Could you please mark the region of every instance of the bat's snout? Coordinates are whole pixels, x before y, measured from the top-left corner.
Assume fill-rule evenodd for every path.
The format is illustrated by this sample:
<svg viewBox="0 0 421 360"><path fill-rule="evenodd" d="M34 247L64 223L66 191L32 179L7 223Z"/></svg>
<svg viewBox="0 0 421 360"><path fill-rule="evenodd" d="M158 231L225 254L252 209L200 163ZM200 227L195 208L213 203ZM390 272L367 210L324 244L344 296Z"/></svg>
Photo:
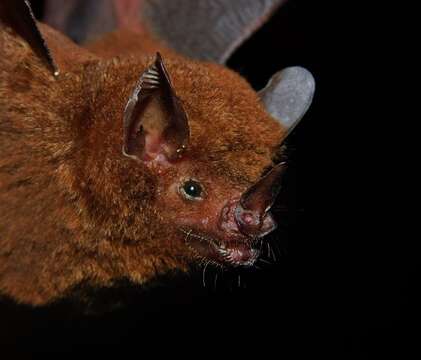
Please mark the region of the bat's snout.
<svg viewBox="0 0 421 360"><path fill-rule="evenodd" d="M261 238L276 229L277 225L270 212L262 213L256 211L244 209L239 199L233 200L226 204L222 211L218 226L220 230L230 238L241 238L254 239Z"/></svg>

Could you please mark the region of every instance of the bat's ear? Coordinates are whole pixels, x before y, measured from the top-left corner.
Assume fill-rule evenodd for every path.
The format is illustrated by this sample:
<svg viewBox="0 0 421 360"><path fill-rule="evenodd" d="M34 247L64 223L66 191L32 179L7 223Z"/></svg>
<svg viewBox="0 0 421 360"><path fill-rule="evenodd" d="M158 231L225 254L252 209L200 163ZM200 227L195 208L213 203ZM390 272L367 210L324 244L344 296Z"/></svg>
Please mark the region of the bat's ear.
<svg viewBox="0 0 421 360"><path fill-rule="evenodd" d="M58 75L58 69L56 64L52 57L51 53L38 27L30 6L28 0L0 0L0 38L1 42L0 47L0 57L7 56L4 53L8 47L6 33L9 32L21 39L29 45L34 53L41 59L47 68L49 68L54 75Z"/></svg>
<svg viewBox="0 0 421 360"><path fill-rule="evenodd" d="M259 94L268 112L284 126L287 130L288 135L300 121L311 105L315 90L315 82L314 78L310 72L304 68L300 67L289 67L273 75L268 84Z"/></svg>
<svg viewBox="0 0 421 360"><path fill-rule="evenodd" d="M155 62L143 72L126 106L124 114L124 137L123 154L130 157L146 162L154 162L158 161L171 162L181 157L183 152L187 147L189 139L189 129L187 116L179 99L176 95L160 54L158 52Z"/></svg>

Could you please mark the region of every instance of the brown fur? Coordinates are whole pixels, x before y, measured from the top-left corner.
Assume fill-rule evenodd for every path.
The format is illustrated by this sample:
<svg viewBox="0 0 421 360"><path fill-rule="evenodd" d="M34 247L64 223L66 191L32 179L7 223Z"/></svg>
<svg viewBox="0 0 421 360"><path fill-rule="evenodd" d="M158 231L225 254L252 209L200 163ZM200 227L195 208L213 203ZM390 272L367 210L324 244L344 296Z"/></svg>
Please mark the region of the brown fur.
<svg viewBox="0 0 421 360"><path fill-rule="evenodd" d="M163 49L164 59L173 83L189 117L191 140L183 162L159 176L146 166L122 155L122 128L124 107L140 75L153 60L154 42L145 41L149 45L138 51L124 51L120 57L113 57L117 52L106 39L90 46L92 52L80 48L48 27L42 25L42 30L62 71L57 80L35 55L27 44L8 29L0 30L1 47L0 72L0 292L20 302L38 305L47 303L63 296L78 283L87 282L99 286L110 286L116 279L127 278L136 283L143 283L176 269L186 271L193 259L176 227L178 216L193 217L213 209L210 204L188 204L161 191L176 178L191 174L203 181L215 198L222 199L229 197L231 189L242 191L259 178L272 161L284 136L284 130L264 110L257 95L239 75L219 65L188 60ZM130 37L126 34L124 46L128 50ZM125 36L117 33L110 37Z"/></svg>

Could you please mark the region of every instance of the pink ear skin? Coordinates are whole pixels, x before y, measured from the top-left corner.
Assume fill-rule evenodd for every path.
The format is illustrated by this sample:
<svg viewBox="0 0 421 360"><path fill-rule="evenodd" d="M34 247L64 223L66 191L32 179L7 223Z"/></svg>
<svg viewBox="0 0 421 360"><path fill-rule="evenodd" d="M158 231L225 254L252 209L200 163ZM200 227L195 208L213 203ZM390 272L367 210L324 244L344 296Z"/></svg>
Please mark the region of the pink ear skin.
<svg viewBox="0 0 421 360"><path fill-rule="evenodd" d="M187 115L173 88L171 81L160 54L158 52L155 62L143 72L126 106L124 117L124 139L123 154L127 156L144 162L148 165L157 164L168 166L170 162L177 161L187 147L190 133L188 124Z"/></svg>

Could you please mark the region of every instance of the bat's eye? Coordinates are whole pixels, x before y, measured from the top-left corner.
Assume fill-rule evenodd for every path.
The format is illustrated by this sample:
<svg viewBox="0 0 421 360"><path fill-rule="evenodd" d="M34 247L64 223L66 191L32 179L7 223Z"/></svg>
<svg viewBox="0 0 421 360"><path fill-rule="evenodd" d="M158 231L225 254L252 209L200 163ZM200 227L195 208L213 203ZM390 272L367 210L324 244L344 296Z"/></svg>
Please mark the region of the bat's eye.
<svg viewBox="0 0 421 360"><path fill-rule="evenodd" d="M189 200L201 200L204 192L202 187L200 183L196 181L192 180L189 180L185 182L181 185L180 192L183 196L184 197Z"/></svg>

